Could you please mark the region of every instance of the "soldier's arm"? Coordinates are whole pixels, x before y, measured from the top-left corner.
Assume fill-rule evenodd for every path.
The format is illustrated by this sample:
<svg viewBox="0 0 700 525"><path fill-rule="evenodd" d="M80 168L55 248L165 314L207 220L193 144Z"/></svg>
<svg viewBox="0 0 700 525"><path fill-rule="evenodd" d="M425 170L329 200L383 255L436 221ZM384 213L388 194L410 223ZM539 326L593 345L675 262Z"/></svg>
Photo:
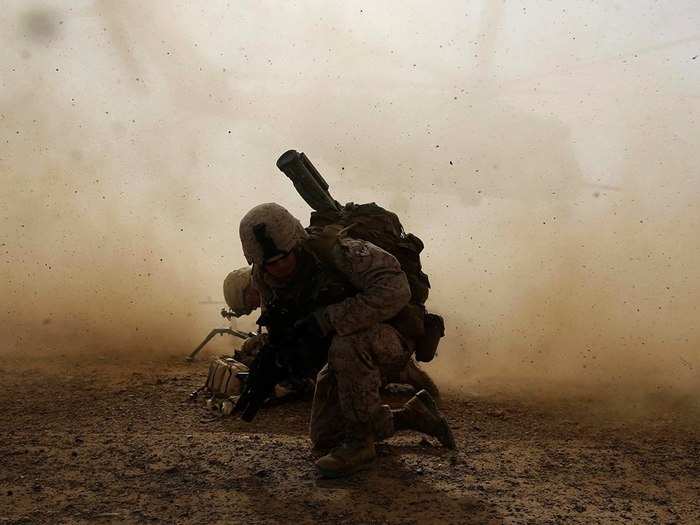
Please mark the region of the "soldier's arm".
<svg viewBox="0 0 700 525"><path fill-rule="evenodd" d="M335 331L340 335L346 335L394 317L410 300L411 293L408 281L398 262L392 255L372 244L364 241L351 239L341 239L334 248L333 257L336 268L343 273L358 290L357 294L338 303L327 306L318 316L322 329L327 332Z"/></svg>

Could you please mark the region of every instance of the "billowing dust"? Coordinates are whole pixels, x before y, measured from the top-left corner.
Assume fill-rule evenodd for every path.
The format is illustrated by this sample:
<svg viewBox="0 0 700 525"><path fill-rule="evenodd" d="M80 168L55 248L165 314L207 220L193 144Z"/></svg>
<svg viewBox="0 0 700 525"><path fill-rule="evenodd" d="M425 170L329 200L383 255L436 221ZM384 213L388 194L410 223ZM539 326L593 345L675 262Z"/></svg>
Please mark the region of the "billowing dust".
<svg viewBox="0 0 700 525"><path fill-rule="evenodd" d="M700 10L695 2L637 2L628 6L523 3L449 2L438 11L423 3L239 3L49 2L7 1L0 22L5 39L0 90L2 281L3 310L0 319L1 352L8 355L113 354L119 355L186 354L220 318L222 277L244 263L237 237L237 222L244 211L261 201L277 201L305 219L309 211L273 163L288 147L305 151L328 180L338 201L376 201L398 212L407 228L425 240L424 264L433 284L429 307L447 317L448 332L438 359L428 367L445 384L471 391L617 386L644 391L696 391L700 386L700 329L698 325L700 236L698 118L700 111Z"/></svg>

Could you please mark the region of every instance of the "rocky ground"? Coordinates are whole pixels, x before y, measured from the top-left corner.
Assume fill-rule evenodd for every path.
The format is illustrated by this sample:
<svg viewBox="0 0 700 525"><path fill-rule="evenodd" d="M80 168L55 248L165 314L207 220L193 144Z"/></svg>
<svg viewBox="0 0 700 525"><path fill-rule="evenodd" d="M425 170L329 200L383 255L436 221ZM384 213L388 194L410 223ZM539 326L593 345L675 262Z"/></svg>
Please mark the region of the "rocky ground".
<svg viewBox="0 0 700 525"><path fill-rule="evenodd" d="M401 435L380 446L378 460L372 469L347 480L323 480L315 474L306 433L309 402L300 402L266 409L251 425L233 418L217 418L186 397L205 380L206 362L187 364L178 359L130 362L94 358L88 362L62 357L38 362L23 358L0 358L0 429L0 523L402 523L683 523L700 524L700 421L696 399L663 400L635 415L583 396L548 401L520 396L445 395L443 406L454 427L460 449L453 454L416 435Z"/></svg>

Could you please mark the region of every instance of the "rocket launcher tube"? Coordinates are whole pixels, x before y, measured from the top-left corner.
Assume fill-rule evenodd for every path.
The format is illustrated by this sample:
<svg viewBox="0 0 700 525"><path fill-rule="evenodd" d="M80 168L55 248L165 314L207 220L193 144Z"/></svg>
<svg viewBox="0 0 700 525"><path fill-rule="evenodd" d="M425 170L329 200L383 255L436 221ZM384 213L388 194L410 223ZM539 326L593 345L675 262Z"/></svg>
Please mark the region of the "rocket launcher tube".
<svg viewBox="0 0 700 525"><path fill-rule="evenodd" d="M338 202L333 199L329 192L329 186L304 153L297 152L296 150L289 150L279 157L276 163L277 167L293 182L294 187L307 204L314 210L320 212L330 210L340 212L340 206Z"/></svg>

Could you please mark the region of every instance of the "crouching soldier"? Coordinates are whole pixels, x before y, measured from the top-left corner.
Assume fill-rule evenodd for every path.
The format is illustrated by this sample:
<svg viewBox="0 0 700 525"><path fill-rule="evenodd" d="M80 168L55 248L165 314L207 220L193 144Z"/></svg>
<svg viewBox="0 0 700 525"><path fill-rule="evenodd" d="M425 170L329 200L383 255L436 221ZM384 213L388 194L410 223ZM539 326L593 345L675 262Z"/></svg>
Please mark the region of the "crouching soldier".
<svg viewBox="0 0 700 525"><path fill-rule="evenodd" d="M294 330L302 337L312 336L329 339L328 362L318 374L310 424L310 436L315 450L331 450L315 463L321 473L328 477L338 477L350 474L372 463L376 456L374 443L403 430L414 430L435 437L446 447L454 448L455 444L451 429L428 392L422 389L401 408L393 410L381 403L380 392L383 377L390 377L405 368L413 351L412 341L406 339L388 322L407 306L411 296L408 281L395 257L368 242L349 238L338 232L334 237L325 231L318 235L308 233L297 219L281 206L271 203L252 208L240 222L240 234L244 255L253 268L253 285L259 291L263 310L267 304L282 304L297 315Z"/></svg>

